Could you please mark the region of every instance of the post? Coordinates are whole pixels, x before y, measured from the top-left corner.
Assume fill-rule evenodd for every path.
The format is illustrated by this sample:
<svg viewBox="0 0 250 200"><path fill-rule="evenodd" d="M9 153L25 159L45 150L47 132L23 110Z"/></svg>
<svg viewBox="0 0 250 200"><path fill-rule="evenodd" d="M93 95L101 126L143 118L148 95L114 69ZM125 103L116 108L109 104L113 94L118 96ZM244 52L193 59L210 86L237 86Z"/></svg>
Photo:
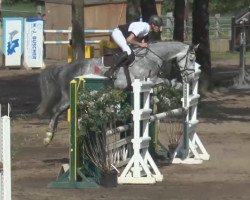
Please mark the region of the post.
<svg viewBox="0 0 250 200"><path fill-rule="evenodd" d="M150 80L144 81L140 81L139 79L135 79L132 85L133 86L134 104L134 108L132 112L133 116L134 126L134 138L132 139L134 154L118 179L118 183L123 184L152 184L158 181L162 181L163 177L151 156L148 149L151 138L149 136L149 129L150 115L152 111L149 106L150 106L150 92L154 82L148 81ZM143 95L143 99L141 99L141 94Z"/></svg>
<svg viewBox="0 0 250 200"><path fill-rule="evenodd" d="M82 156L79 145L78 125L77 106L79 89L83 86L84 81L82 76L74 79L70 82L70 133L69 156L69 163L65 168L63 165L63 172L61 168L57 180L50 183L47 187L54 188L88 188L99 187L93 177L87 176L87 173L85 173L81 156Z"/></svg>
<svg viewBox="0 0 250 200"><path fill-rule="evenodd" d="M242 30L240 34L240 70L239 75L240 73L240 79L243 80L245 76L245 70L246 54L246 41L245 26L244 22L243 21Z"/></svg>
<svg viewBox="0 0 250 200"><path fill-rule="evenodd" d="M218 39L219 38L220 28L220 14L215 14L215 38Z"/></svg>
<svg viewBox="0 0 250 200"><path fill-rule="evenodd" d="M72 80L70 83L70 109L71 115L70 113L71 118L70 123L70 147L69 151L70 153L69 158L70 156L69 165L70 166L69 169L70 169L69 174L69 180L75 182L77 181L77 167L78 165L77 150L78 139L77 128L77 88L76 84L77 84L75 80Z"/></svg>
<svg viewBox="0 0 250 200"><path fill-rule="evenodd" d="M0 161L2 164L2 170L0 173L0 191L1 191L0 195L0 199L3 200L11 200L11 152L11 139L10 124L9 109L9 105L8 107L8 116L5 116L1 117L1 108L0 111L0 149L1 147L0 152L1 153L0 157Z"/></svg>
<svg viewBox="0 0 250 200"><path fill-rule="evenodd" d="M230 51L235 51L235 41L236 37L235 39L236 36L235 33L236 35L235 31L236 33L235 28L236 28L235 25L235 19L234 15L231 19L231 38L230 47Z"/></svg>
<svg viewBox="0 0 250 200"><path fill-rule="evenodd" d="M182 107L187 110L184 115L183 118L183 134L184 132L183 139L183 146L184 148L182 153L182 157L185 158L188 156L189 148L189 135L188 131L189 121L189 91L190 89L188 81L186 80L183 80L183 92ZM185 77L183 78L185 79Z"/></svg>
<svg viewBox="0 0 250 200"><path fill-rule="evenodd" d="M200 96L198 93L198 86L199 74L201 73L200 66L196 62L195 64L194 79L190 81L187 81L186 77L183 77L183 91L182 106L185 111L183 118L183 135L180 142L173 155L172 163L177 164L201 164L205 160L209 160L210 156L207 152L205 148L199 138L196 132L197 125L199 122L197 119L197 110L198 100Z"/></svg>

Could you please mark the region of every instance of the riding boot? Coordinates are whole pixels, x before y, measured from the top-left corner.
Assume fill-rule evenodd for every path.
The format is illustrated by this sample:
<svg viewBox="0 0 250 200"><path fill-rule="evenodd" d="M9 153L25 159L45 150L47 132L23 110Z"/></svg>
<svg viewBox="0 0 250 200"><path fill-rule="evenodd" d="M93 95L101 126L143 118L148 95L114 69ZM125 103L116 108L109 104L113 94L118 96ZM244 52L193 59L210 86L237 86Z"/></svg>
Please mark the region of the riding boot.
<svg viewBox="0 0 250 200"><path fill-rule="evenodd" d="M126 61L127 61L128 57L128 55L126 51L124 51L119 57L115 64L107 71L103 74L107 77L113 78L112 77L112 76L114 73L121 65L122 64Z"/></svg>

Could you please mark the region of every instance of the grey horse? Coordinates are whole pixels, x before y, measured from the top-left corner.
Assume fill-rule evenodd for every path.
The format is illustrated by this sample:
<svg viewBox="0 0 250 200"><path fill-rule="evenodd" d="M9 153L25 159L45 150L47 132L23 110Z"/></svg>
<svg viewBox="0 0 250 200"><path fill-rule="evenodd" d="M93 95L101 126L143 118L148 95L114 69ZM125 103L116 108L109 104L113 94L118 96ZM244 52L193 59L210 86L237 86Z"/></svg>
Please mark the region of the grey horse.
<svg viewBox="0 0 250 200"><path fill-rule="evenodd" d="M194 75L195 49L194 45L189 45L179 42L170 41L166 42L158 42L149 44L149 48L142 49L138 48L134 49L135 55L135 60L127 70L121 66L116 74L116 79L112 81L115 88L124 89L129 88L134 79L141 79L150 78L155 84L168 81L160 76L161 72L168 73L165 75L169 75L171 65L169 65L170 60L175 60L178 67L182 75L188 79L192 79ZM41 102L37 113L42 114L48 113L50 116L50 121L44 144L47 145L52 141L57 128L58 119L61 114L69 108L69 84L72 79L77 76L83 75L87 73L86 66L88 63L87 59L69 64L48 68L41 73L40 78Z"/></svg>

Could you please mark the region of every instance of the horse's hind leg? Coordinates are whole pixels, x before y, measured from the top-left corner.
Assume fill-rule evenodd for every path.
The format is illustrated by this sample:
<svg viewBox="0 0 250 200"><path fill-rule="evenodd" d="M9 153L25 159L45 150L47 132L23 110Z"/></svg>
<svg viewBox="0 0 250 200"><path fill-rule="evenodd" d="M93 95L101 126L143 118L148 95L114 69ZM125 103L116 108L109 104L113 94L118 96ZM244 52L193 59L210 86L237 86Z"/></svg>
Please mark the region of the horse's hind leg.
<svg viewBox="0 0 250 200"><path fill-rule="evenodd" d="M47 146L52 140L57 129L58 121L60 115L69 108L69 99L67 95L63 95L62 99L61 100L55 109L53 113L54 113L50 120L48 132L47 130L46 134L46 138L44 138L44 145L46 145Z"/></svg>

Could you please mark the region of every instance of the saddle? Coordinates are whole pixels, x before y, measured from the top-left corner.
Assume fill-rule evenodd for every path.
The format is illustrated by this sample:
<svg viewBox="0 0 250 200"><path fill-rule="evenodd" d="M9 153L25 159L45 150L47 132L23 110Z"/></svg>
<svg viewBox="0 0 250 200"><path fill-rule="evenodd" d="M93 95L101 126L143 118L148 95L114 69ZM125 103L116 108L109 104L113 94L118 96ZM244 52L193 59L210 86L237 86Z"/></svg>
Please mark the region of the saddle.
<svg viewBox="0 0 250 200"><path fill-rule="evenodd" d="M113 66L115 63L120 53L122 53L122 50L119 48L112 48L104 47L103 50L103 62L104 66L108 67L109 66Z"/></svg>
<svg viewBox="0 0 250 200"><path fill-rule="evenodd" d="M116 62L118 61L120 56L124 53L120 48L110 48L104 47L103 52L103 60L104 66L113 66L118 63ZM130 86L132 82L131 83L131 79L128 67L134 62L135 58L133 51L132 54L130 54L124 62L122 62L120 66L122 66L124 67L124 71L126 78L128 86ZM117 76L112 76L112 79L115 79L116 77ZM116 70L117 72L117 69ZM115 75L115 72L114 73Z"/></svg>

